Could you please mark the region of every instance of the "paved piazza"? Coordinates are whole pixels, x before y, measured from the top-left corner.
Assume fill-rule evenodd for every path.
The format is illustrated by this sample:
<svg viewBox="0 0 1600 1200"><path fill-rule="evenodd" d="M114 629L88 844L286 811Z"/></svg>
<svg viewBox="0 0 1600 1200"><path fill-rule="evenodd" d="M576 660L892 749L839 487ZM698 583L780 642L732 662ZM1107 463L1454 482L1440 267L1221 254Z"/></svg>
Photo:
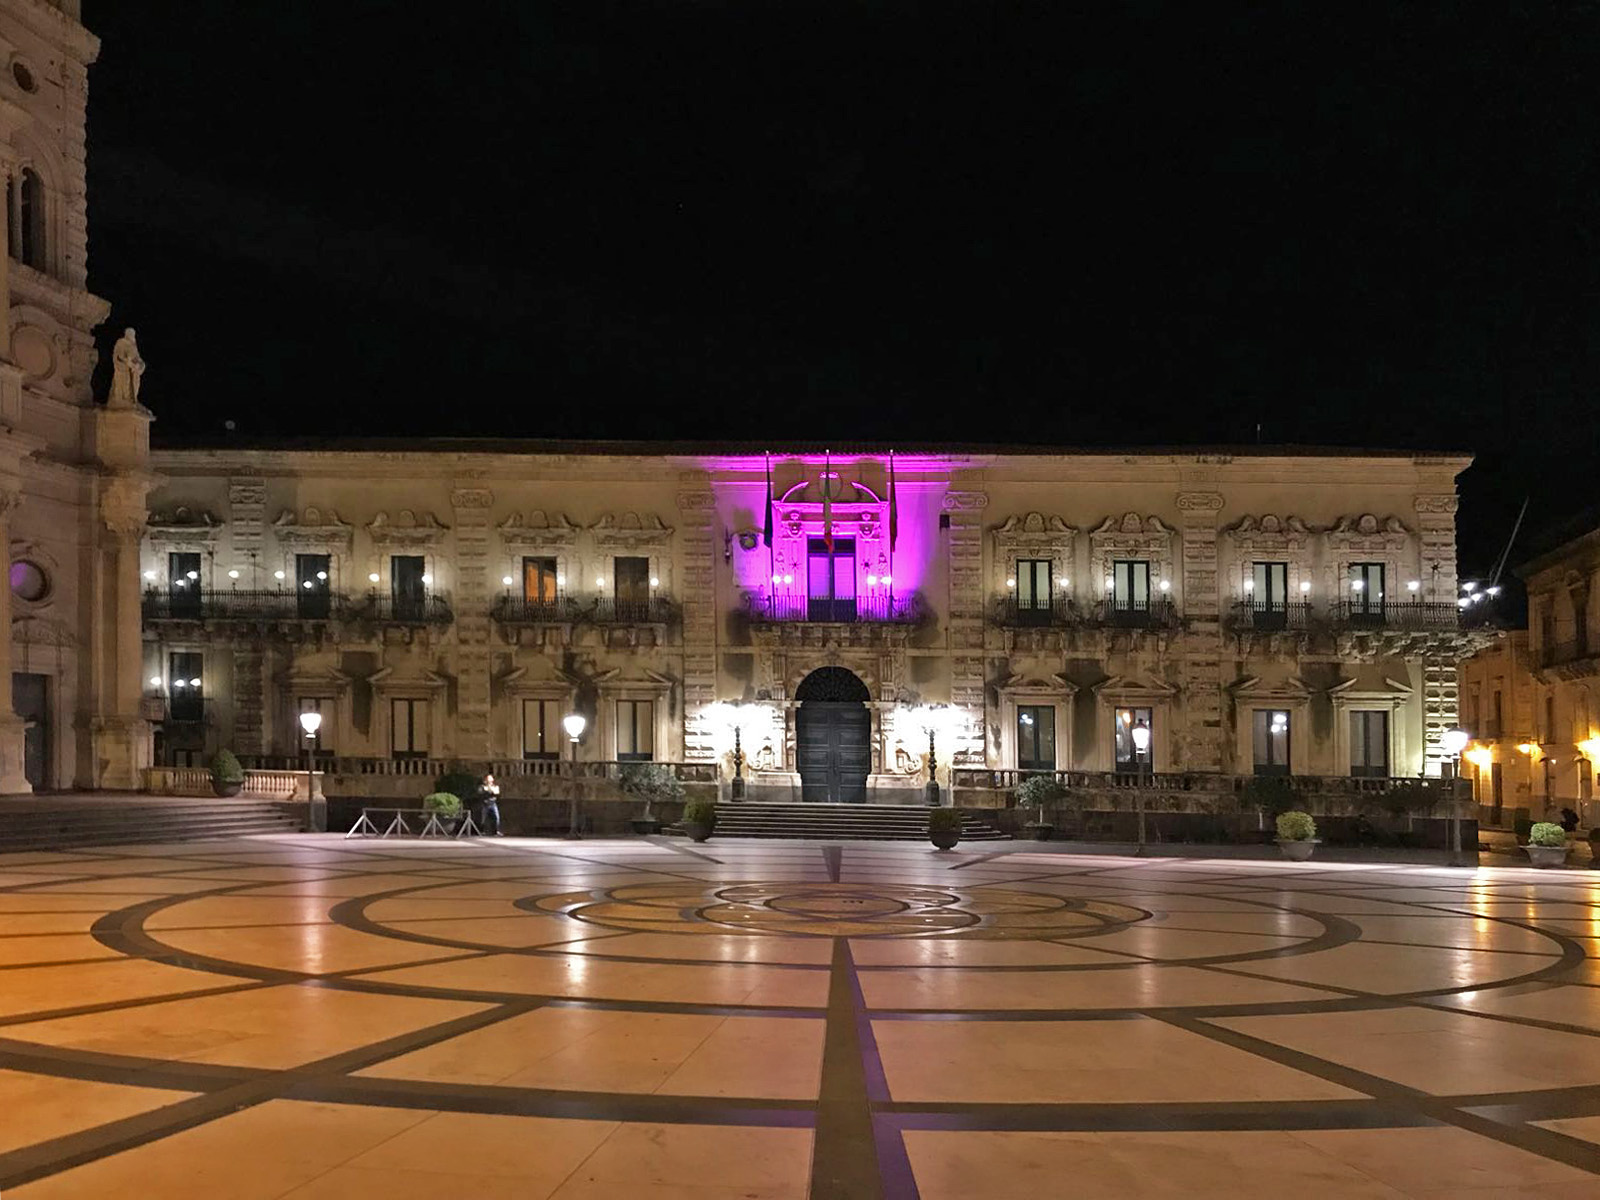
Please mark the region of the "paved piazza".
<svg viewBox="0 0 1600 1200"><path fill-rule="evenodd" d="M0 864L0 1184L6 1200L77 1198L607 1197L722 1200L1017 1197L1599 1197L1600 1180L1600 890L1585 872L1070 856L1005 845L943 855L917 844L614 841L366 842L291 837L4 856Z"/></svg>

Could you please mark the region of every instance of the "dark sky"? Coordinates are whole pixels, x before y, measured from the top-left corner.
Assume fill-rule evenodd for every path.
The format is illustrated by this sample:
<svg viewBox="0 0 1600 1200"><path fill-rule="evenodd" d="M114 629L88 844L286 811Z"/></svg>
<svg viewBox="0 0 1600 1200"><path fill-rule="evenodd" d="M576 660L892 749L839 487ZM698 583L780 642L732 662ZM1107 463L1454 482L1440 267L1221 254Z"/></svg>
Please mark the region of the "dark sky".
<svg viewBox="0 0 1600 1200"><path fill-rule="evenodd" d="M148 5L85 0L85 22L104 39L90 102L91 283L140 334L158 437L308 433L1029 441L1075 444L1222 443L1263 441L1471 448L1481 457L1465 482L1462 539L1467 570L1486 571L1527 493L1536 527L1589 500L1600 455L1595 399L1600 393L1600 11L1595 4L957 4L676 0L654 4L358 0Z"/></svg>

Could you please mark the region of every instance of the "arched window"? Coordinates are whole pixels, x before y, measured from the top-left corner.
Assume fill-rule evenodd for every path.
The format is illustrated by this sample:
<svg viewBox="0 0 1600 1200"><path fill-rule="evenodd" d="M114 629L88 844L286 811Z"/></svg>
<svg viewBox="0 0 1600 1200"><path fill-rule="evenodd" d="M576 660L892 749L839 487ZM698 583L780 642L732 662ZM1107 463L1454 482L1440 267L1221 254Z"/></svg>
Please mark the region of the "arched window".
<svg viewBox="0 0 1600 1200"><path fill-rule="evenodd" d="M42 181L33 168L23 168L19 179L14 177L7 182L7 222L9 256L29 266L43 269L45 262L45 202Z"/></svg>

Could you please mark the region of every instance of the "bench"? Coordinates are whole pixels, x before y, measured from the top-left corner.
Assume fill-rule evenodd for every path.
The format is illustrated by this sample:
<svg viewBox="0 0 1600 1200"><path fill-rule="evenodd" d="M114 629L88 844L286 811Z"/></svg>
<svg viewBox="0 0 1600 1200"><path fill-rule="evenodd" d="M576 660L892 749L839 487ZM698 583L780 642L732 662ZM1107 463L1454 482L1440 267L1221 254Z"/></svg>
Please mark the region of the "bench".
<svg viewBox="0 0 1600 1200"><path fill-rule="evenodd" d="M418 834L419 838L454 836L458 838L482 835L474 821L469 808L463 806L461 823L454 835L448 833L441 822L437 811L420 808L376 806L363 806L359 819L345 835L346 840L356 836L376 836L380 838L409 835L412 831L405 818L409 816L420 821L426 818ZM373 819L373 814L392 816L387 827L381 830Z"/></svg>

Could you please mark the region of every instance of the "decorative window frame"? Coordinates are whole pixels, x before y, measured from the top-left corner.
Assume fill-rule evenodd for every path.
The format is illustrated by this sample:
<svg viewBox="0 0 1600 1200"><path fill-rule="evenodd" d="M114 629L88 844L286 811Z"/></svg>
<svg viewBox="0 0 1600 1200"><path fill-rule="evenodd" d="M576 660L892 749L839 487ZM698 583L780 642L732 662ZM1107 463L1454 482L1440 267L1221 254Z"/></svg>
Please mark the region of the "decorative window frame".
<svg viewBox="0 0 1600 1200"><path fill-rule="evenodd" d="M1248 514L1223 531L1224 542L1232 558L1225 577L1231 582L1232 599L1241 601L1250 598L1244 582L1253 579L1253 564L1258 561L1288 563L1286 602L1293 603L1303 600L1300 583L1313 582L1314 566L1313 532L1296 516L1280 517L1274 514L1262 514L1259 518Z"/></svg>
<svg viewBox="0 0 1600 1200"><path fill-rule="evenodd" d="M515 578L514 593L521 596L522 584L523 557L554 557L558 578L568 582L557 585L562 593L569 591L569 584L576 581L575 573L580 567L577 555L577 545L580 528L559 512L550 517L542 510L531 510L525 519L521 512L511 514L498 528L508 565L507 572Z"/></svg>
<svg viewBox="0 0 1600 1200"><path fill-rule="evenodd" d="M1418 746L1413 756L1410 749L1405 722L1401 719L1416 693L1414 687L1385 676L1385 689L1358 688L1356 678L1345 680L1328 688L1334 715L1334 775L1349 777L1351 747L1348 716L1352 711L1371 710L1388 712L1390 778L1411 777L1417 773L1410 768L1422 765L1424 747Z"/></svg>
<svg viewBox="0 0 1600 1200"><path fill-rule="evenodd" d="M1120 517L1109 517L1088 535L1090 550L1089 559L1090 581L1085 597L1104 598L1106 594L1104 581L1110 575L1112 562L1119 559L1145 559L1151 564L1151 590L1157 589L1161 580L1169 580L1176 589L1173 569L1175 529L1153 515L1142 518L1131 510Z"/></svg>
<svg viewBox="0 0 1600 1200"><path fill-rule="evenodd" d="M299 725L299 701L303 696L324 700L323 717L327 733L323 740L332 744L334 754L345 754L355 735L350 718L349 694L352 681L350 676L331 668L294 665L279 673L275 680L278 695L274 725L286 733L290 748L288 753L299 757L303 752L303 733ZM280 743L273 730L268 730L267 744ZM329 713L326 704L331 701L333 712Z"/></svg>
<svg viewBox="0 0 1600 1200"><path fill-rule="evenodd" d="M1381 562L1385 569L1386 603L1417 599L1405 586L1409 577L1402 567L1415 541L1415 534L1397 517L1391 516L1380 522L1374 514L1368 513L1355 516L1343 516L1323 534L1327 552L1325 562L1325 594L1333 604L1349 600L1348 574L1352 562Z"/></svg>
<svg viewBox="0 0 1600 1200"><path fill-rule="evenodd" d="M324 553L330 557L330 583L334 591L342 590L342 573L351 556L353 541L353 525L340 520L335 510L308 506L300 513L287 509L272 523L272 532L280 554L278 566L272 569L270 561L266 564L269 570L282 569L285 573L285 583L293 588L294 556L300 553Z"/></svg>
<svg viewBox="0 0 1600 1200"><path fill-rule="evenodd" d="M444 744L444 704L448 687L448 679L432 671L424 671L421 676L395 677L393 667L386 667L374 673L369 680L375 696L381 703L381 743L385 757L394 757L391 703L394 699L429 699L430 750L429 757L446 759L449 755Z"/></svg>
<svg viewBox="0 0 1600 1200"><path fill-rule="evenodd" d="M1146 707L1151 709L1153 726L1151 742L1151 773L1172 770L1173 702L1179 690L1176 686L1157 681L1142 682L1113 675L1093 687L1097 703L1096 742L1086 769L1110 773L1116 770L1114 739L1115 709L1122 707Z"/></svg>
<svg viewBox="0 0 1600 1200"><path fill-rule="evenodd" d="M558 700L569 713L577 710L577 681L560 673L544 659L539 659L536 664L555 673L548 677L536 676L529 666L517 667L503 674L498 680L509 714L510 727L506 731L505 743L511 756L521 758L525 753L522 705L524 700ZM570 754L564 751L557 756L564 759Z"/></svg>
<svg viewBox="0 0 1600 1200"><path fill-rule="evenodd" d="M1015 577L1017 561L1024 559L1048 559L1052 566L1052 586L1055 591L1070 594L1074 562L1074 548L1077 529L1066 524L1062 517L1035 512L1010 516L1004 523L993 530L995 576L993 583L997 594L1006 595L1005 579Z"/></svg>
<svg viewBox="0 0 1600 1200"><path fill-rule="evenodd" d="M1044 679L1013 675L997 687L999 719L998 759L1003 766L1012 769L1019 769L1016 728L1019 707L1034 705L1048 705L1056 710L1054 737L1056 770L1069 770L1074 762L1072 739L1074 703L1078 687L1062 675L1056 674Z"/></svg>
<svg viewBox="0 0 1600 1200"><path fill-rule="evenodd" d="M597 720L600 747L604 761L617 762L617 737L616 702L627 700L652 700L653 736L651 761L658 763L677 761L664 753L668 745L668 732L670 727L669 706L675 681L671 677L646 669L642 679L624 679L620 677L620 669L615 668L595 678L598 703Z"/></svg>
<svg viewBox="0 0 1600 1200"><path fill-rule="evenodd" d="M650 577L661 580L653 592L662 595L672 595L671 552L674 529L663 523L659 516L628 511L618 516L607 512L588 528L594 548L594 569L586 583L599 594L611 595L615 585L615 559L619 557L647 557ZM594 588L594 575L604 580L604 587ZM570 584L573 576L567 571L566 575ZM570 587L569 591L585 590Z"/></svg>
<svg viewBox="0 0 1600 1200"><path fill-rule="evenodd" d="M1290 715L1289 741L1290 749L1289 774L1294 775L1311 774L1312 743L1310 725L1310 707L1313 691L1299 677L1293 676L1276 683L1265 683L1258 677L1251 675L1228 686L1233 698L1235 722L1234 774L1251 776L1254 772L1254 712L1260 710L1284 710Z"/></svg>

